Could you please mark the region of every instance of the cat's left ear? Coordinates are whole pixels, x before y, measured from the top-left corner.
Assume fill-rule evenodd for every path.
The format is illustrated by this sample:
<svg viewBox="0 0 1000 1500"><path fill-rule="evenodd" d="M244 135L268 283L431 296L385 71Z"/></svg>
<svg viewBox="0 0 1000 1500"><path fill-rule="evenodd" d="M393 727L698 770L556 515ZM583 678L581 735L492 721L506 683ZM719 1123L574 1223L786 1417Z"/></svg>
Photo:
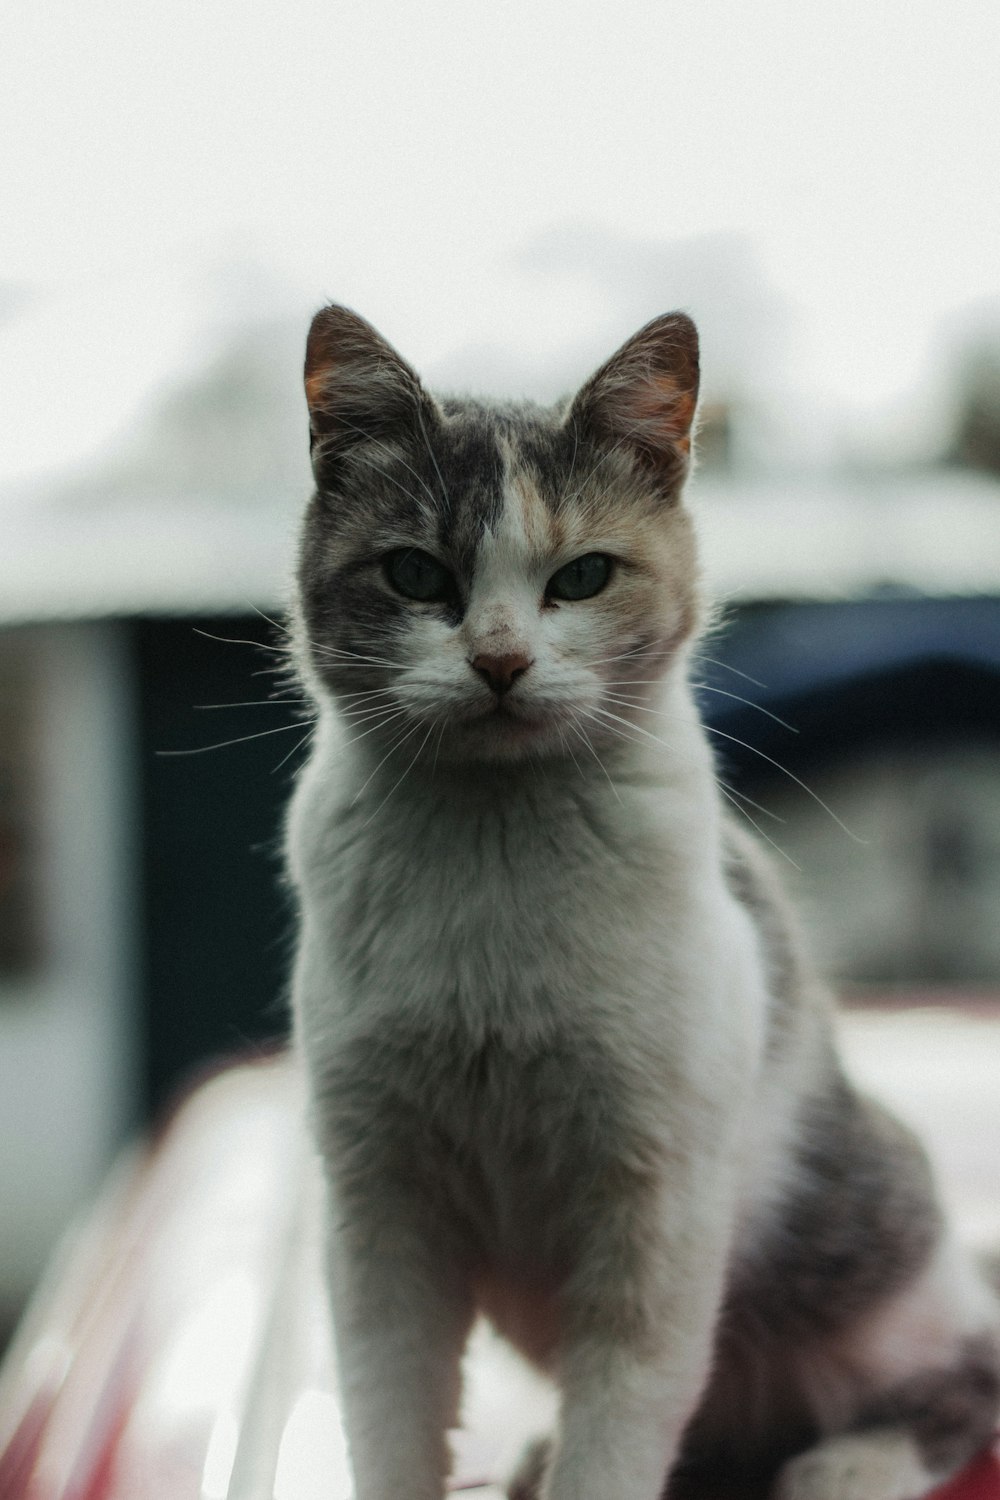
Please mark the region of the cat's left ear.
<svg viewBox="0 0 1000 1500"><path fill-rule="evenodd" d="M310 424L310 445L316 474L362 440L382 440L403 428L418 430L421 422L435 422L439 412L414 371L366 319L346 308L331 304L313 318L307 341L304 377Z"/></svg>
<svg viewBox="0 0 1000 1500"><path fill-rule="evenodd" d="M675 312L654 319L622 346L583 387L571 405L566 420L600 444L616 446L633 455L667 495L677 493L689 469L694 419L699 386L699 350L696 326L685 313Z"/></svg>

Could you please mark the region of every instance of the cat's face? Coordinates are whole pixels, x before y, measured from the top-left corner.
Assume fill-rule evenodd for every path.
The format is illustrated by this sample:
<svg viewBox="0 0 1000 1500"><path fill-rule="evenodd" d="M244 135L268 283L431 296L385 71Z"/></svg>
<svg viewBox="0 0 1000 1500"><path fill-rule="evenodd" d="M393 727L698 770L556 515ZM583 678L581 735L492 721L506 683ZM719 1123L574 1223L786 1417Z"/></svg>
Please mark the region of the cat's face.
<svg viewBox="0 0 1000 1500"><path fill-rule="evenodd" d="M299 572L303 643L313 681L334 696L353 733L375 743L401 742L448 760L513 760L529 755L582 754L622 736L640 737L650 695L697 624L696 570L689 518L679 503L697 387L697 354L693 325L677 316L649 326L600 371L565 412L431 400L413 373L367 324L340 309L327 309L315 321L306 362L317 491L307 515Z"/></svg>

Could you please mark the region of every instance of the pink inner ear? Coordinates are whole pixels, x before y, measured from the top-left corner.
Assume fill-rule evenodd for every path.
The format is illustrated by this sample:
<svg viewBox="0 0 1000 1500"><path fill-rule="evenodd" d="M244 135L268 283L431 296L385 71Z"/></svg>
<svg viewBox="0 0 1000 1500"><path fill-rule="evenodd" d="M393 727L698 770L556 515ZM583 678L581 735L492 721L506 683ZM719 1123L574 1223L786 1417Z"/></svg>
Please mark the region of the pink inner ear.
<svg viewBox="0 0 1000 1500"><path fill-rule="evenodd" d="M641 435L648 443L670 447L686 452L690 449L690 431L696 404L695 395L689 390L681 387L670 375L651 375L622 393L622 415L627 425L641 430Z"/></svg>
<svg viewBox="0 0 1000 1500"><path fill-rule="evenodd" d="M310 371L305 378L305 388L308 407L312 409L325 399L328 388L330 375L333 367L331 362Z"/></svg>

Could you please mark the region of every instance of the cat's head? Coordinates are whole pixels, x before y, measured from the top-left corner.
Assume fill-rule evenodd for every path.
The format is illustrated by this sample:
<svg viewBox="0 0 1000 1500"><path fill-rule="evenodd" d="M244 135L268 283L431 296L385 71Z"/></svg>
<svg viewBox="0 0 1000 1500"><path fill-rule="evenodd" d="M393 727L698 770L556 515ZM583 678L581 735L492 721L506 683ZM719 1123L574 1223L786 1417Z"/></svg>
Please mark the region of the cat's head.
<svg viewBox="0 0 1000 1500"><path fill-rule="evenodd" d="M300 650L315 691L332 695L349 723L372 744L409 734L413 749L425 741L438 757L493 760L575 752L622 736L621 724L640 726L649 701L698 624L698 590L691 525L679 497L687 473L698 384L698 338L691 320L679 312L655 319L624 345L569 402L552 409L432 398L411 369L366 321L335 305L317 314L309 334L305 374L316 490L307 514L299 563Z"/></svg>

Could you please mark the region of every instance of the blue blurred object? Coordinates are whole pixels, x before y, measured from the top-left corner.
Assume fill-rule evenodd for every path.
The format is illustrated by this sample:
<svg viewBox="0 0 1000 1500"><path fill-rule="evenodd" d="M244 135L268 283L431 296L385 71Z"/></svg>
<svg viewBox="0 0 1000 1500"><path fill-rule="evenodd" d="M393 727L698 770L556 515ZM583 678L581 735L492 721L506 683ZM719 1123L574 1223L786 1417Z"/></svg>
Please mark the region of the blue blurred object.
<svg viewBox="0 0 1000 1500"><path fill-rule="evenodd" d="M934 598L893 594L843 602L761 603L740 608L720 634L705 643L696 670L704 716L718 732L725 762L755 781L774 770L762 756L775 756L788 766L827 764L876 745L974 737L991 740L1000 737L1000 598ZM774 714L787 721L798 734L767 716Z"/></svg>

